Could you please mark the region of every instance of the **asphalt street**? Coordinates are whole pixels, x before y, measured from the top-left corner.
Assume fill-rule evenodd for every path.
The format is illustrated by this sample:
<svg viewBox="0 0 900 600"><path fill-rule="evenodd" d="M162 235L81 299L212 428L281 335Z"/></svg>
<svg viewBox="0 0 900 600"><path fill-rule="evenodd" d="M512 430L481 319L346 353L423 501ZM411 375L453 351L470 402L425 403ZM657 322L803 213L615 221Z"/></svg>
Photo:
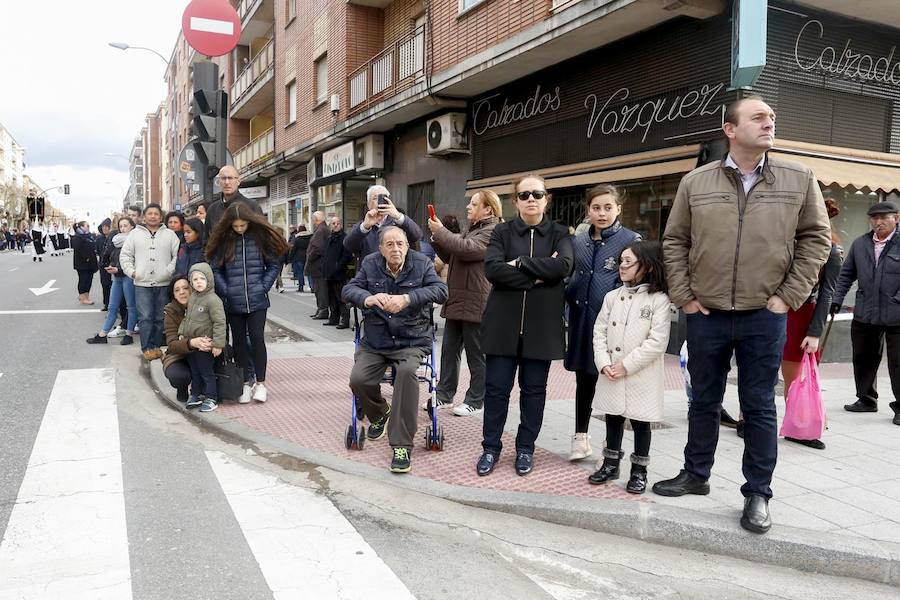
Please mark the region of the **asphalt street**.
<svg viewBox="0 0 900 600"><path fill-rule="evenodd" d="M516 598L550 600L601 598L900 598L896 589L861 581L810 574L733 559L720 558L478 509L277 456L259 456L253 449L209 433L162 403L144 376L137 346L88 346L83 342L98 329L104 314L78 306L70 255L33 263L29 254L0 253L0 448L0 599L126 599L448 598ZM58 289L38 296L28 288ZM97 278L93 297L100 298Z"/></svg>

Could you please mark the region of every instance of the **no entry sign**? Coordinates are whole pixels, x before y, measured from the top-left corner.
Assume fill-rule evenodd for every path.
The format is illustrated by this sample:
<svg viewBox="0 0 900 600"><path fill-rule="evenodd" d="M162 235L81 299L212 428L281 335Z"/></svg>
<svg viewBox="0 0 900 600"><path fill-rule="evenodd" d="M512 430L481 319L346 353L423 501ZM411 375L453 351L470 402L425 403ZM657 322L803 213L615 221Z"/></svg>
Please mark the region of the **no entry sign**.
<svg viewBox="0 0 900 600"><path fill-rule="evenodd" d="M189 45L201 54L208 56L220 56L228 53L235 47L240 37L241 27L239 16L233 7L225 0L192 0L185 9L182 19L182 28L184 36Z"/></svg>

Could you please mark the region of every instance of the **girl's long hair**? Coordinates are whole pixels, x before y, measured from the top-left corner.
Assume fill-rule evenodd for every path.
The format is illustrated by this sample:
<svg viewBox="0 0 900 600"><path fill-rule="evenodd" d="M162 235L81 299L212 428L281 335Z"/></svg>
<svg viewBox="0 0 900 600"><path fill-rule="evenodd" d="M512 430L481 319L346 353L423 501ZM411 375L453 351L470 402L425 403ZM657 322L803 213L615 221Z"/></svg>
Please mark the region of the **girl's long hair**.
<svg viewBox="0 0 900 600"><path fill-rule="evenodd" d="M235 242L238 235L233 230L232 226L235 220L242 220L247 222L248 226L244 235L252 238L256 243L257 247L265 262L269 262L272 258L284 256L290 249L281 232L270 225L265 217L255 212L241 202L237 202L228 208L212 233L206 247L206 257L210 264L227 265L234 257Z"/></svg>
<svg viewBox="0 0 900 600"><path fill-rule="evenodd" d="M636 284L645 283L649 284L649 293L661 292L668 293L668 289L662 257L662 248L660 243L656 241L635 241L628 245L624 250L631 250L639 264L638 270L643 272L642 280Z"/></svg>

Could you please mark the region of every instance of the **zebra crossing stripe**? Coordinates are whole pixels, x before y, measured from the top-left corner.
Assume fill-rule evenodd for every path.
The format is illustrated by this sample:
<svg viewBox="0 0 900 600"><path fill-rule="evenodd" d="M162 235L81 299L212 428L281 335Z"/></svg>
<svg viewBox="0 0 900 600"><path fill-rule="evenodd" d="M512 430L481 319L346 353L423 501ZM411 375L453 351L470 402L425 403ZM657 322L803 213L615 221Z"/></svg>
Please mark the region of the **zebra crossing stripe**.
<svg viewBox="0 0 900 600"><path fill-rule="evenodd" d="M313 491L281 482L276 477L260 473L235 464L223 453L208 451L207 457L234 514L276 600L303 598L412 600L412 594L333 504L325 497Z"/></svg>
<svg viewBox="0 0 900 600"><path fill-rule="evenodd" d="M113 369L84 369L58 372L13 510L0 547L0 600L48 600L53 598L103 600L129 600L132 596L114 374Z"/></svg>

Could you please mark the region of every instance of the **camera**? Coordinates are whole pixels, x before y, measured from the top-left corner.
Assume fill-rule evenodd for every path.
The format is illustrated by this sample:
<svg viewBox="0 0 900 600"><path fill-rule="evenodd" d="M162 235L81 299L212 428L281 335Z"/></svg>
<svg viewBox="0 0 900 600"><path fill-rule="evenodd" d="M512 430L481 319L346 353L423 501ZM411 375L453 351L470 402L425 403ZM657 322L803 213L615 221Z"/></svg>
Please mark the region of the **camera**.
<svg viewBox="0 0 900 600"><path fill-rule="evenodd" d="M386 194L378 194L377 198L377 202L378 208L385 208L389 206L390 202L390 196Z"/></svg>

